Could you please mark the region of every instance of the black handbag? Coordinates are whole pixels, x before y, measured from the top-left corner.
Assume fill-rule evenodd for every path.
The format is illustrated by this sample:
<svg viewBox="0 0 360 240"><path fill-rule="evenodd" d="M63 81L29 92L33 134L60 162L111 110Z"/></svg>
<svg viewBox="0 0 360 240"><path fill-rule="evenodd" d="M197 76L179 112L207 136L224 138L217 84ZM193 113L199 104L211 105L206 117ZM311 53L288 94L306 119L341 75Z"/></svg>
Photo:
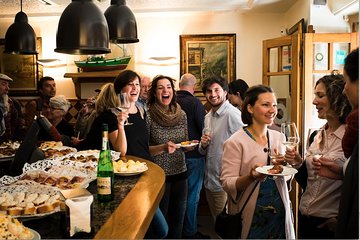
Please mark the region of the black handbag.
<svg viewBox="0 0 360 240"><path fill-rule="evenodd" d="M229 214L226 212L226 208L227 204L225 204L225 206L222 212L216 217L215 224L215 232L223 239L235 239L240 238L241 233L242 229L242 212L255 189L259 182L257 182L248 197L244 204L239 212L233 215Z"/></svg>

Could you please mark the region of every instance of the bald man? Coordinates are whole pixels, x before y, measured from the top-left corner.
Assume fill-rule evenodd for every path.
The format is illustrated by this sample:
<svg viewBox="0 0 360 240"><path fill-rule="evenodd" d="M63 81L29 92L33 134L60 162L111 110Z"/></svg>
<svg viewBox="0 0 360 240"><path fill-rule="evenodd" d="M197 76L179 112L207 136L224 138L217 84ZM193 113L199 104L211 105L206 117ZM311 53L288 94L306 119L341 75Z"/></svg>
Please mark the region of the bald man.
<svg viewBox="0 0 360 240"><path fill-rule="evenodd" d="M196 148L192 151L186 152L186 162L188 174L188 194L186 211L183 228L183 238L195 238L199 239L208 237L197 231L197 210L204 176L205 162L205 157L198 152L198 148ZM181 78L179 84L180 89L177 93L177 101L187 115L188 131L189 140L200 140L202 133L204 118L206 112L200 100L193 95L197 84L197 79L192 74L186 73Z"/></svg>

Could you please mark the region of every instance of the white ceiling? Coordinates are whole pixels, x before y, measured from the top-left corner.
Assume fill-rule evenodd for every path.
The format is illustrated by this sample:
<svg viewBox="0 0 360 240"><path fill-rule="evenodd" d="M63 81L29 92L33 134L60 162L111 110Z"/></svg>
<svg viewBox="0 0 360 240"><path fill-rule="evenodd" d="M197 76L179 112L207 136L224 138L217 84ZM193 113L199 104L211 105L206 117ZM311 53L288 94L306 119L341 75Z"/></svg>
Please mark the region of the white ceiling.
<svg viewBox="0 0 360 240"><path fill-rule="evenodd" d="M295 2L304 0L127 0L126 2L128 7L135 13L163 12L164 11L171 12L194 11L241 11L245 12L249 11L254 12L282 13L287 11ZM72 0L23 0L23 11L29 16L43 16L60 15L64 9ZM14 17L15 14L20 11L20 0L0 0L0 17ZM110 5L110 0L93 0L103 11Z"/></svg>

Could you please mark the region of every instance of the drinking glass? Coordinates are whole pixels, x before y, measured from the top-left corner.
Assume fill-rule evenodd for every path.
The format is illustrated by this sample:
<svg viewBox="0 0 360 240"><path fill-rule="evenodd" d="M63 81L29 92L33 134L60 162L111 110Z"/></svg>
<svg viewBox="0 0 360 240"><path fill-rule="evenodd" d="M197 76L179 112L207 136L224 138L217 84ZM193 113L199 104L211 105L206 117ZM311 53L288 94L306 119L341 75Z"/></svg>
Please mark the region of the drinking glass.
<svg viewBox="0 0 360 240"><path fill-rule="evenodd" d="M319 161L320 158L324 155L325 155L328 148L327 144L327 140L326 131L323 129L317 129L317 134L314 138L314 140L316 144L314 147L314 145L310 147L311 144L309 144L308 153L309 151L310 156L312 156L312 161L315 162ZM317 177L319 176L314 173L316 179L319 178Z"/></svg>
<svg viewBox="0 0 360 240"><path fill-rule="evenodd" d="M121 93L119 94L118 95L118 96L120 100L120 104L119 109L123 112L128 112L129 108L130 110L131 105L130 98L129 100L129 95L126 93ZM124 124L125 126L127 125L131 125L134 124L127 121L129 120L126 120Z"/></svg>
<svg viewBox="0 0 360 240"><path fill-rule="evenodd" d="M300 140L297 129L296 124L292 122L291 123L287 122L288 123L282 123L281 126L281 131L285 136L285 142L283 143L286 147L286 148L291 150L295 148L299 144Z"/></svg>
<svg viewBox="0 0 360 240"><path fill-rule="evenodd" d="M292 122L286 122L281 124L281 131L285 136L285 142L283 143L286 147L286 149L292 150L296 148L300 141L300 140L297 129L296 124ZM294 166L296 164L294 163L290 163L290 165Z"/></svg>
<svg viewBox="0 0 360 240"><path fill-rule="evenodd" d="M274 139L274 140L270 142L269 156L271 161L270 165L271 164L276 165L282 164L283 165L285 164L286 166L285 157L285 147L280 139Z"/></svg>

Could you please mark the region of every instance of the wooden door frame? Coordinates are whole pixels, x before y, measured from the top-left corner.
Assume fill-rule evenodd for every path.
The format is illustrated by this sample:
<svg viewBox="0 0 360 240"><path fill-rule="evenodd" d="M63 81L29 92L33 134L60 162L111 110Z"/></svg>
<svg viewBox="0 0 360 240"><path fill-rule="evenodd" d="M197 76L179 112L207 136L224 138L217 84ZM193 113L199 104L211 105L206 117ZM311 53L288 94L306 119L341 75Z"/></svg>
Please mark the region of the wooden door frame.
<svg viewBox="0 0 360 240"><path fill-rule="evenodd" d="M302 104L301 103L302 95L301 87L303 73L302 66L302 54L301 49L302 39L302 35L301 30L300 32L292 35L271 39L265 40L263 42L263 84L269 86L270 84L270 77L273 76L289 75L291 80L290 83L291 90L290 92L292 101L291 102L291 121L297 125L301 140L303 137L301 119L302 119L301 108ZM299 193L299 187L296 181L292 181L291 185L290 200L292 202L293 212L295 220L295 229L297 233L298 219ZM291 62L292 66L290 71L282 71L282 61L281 46L291 46ZM269 60L270 56L270 48L278 48L278 67L277 72L270 72ZM301 149L301 144L299 147L299 152Z"/></svg>

